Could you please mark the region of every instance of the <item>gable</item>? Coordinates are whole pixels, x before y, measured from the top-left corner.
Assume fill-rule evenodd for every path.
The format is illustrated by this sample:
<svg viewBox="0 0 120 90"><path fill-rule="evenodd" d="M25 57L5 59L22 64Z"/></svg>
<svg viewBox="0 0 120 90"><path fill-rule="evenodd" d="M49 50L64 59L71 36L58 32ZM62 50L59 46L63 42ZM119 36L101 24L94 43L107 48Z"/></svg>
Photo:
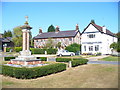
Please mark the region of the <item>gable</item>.
<svg viewBox="0 0 120 90"><path fill-rule="evenodd" d="M82 33L86 33L93 32L99 32L99 31L94 25L90 23L84 30Z"/></svg>

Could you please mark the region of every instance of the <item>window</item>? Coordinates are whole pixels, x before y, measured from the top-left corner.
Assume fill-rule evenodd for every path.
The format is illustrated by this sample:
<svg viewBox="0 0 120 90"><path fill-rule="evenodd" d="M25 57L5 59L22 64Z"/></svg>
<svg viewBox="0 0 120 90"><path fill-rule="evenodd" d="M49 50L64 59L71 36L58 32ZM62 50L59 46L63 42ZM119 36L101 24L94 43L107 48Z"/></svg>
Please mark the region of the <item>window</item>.
<svg viewBox="0 0 120 90"><path fill-rule="evenodd" d="M90 37L88 38L95 38L95 34L90 34L86 36Z"/></svg>
<svg viewBox="0 0 120 90"><path fill-rule="evenodd" d="M89 51L93 51L93 46L89 46Z"/></svg>
<svg viewBox="0 0 120 90"><path fill-rule="evenodd" d="M99 45L95 45L95 51L99 51Z"/></svg>
<svg viewBox="0 0 120 90"><path fill-rule="evenodd" d="M86 51L86 46L84 46L84 51Z"/></svg>
<svg viewBox="0 0 120 90"><path fill-rule="evenodd" d="M72 38L69 38L69 41L72 41Z"/></svg>

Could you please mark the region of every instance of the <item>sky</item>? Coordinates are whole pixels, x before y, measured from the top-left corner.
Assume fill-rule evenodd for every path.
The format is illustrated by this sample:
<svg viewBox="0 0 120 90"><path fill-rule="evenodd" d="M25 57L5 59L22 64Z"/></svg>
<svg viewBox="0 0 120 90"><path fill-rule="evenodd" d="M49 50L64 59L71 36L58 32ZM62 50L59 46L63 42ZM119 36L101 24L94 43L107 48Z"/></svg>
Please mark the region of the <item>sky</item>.
<svg viewBox="0 0 120 90"><path fill-rule="evenodd" d="M17 26L24 25L25 19L26 14L29 18L28 17L29 25L34 28L31 30L32 34L33 37L37 35L39 32L39 28L42 28L43 32L47 32L48 27L52 24L52 25L57 26L57 24L60 28L60 31L71 30L75 30L75 25L78 24L79 24L79 28L81 33L87 26L90 22L93 18L94 19L96 24L101 26L105 25L107 28L108 29L114 33L117 33L118 31L118 2L2 2L2 25L0 21L0 27L3 27L1 28L0 29L0 33L3 33L5 29L6 30L10 30L13 31L13 28Z"/></svg>

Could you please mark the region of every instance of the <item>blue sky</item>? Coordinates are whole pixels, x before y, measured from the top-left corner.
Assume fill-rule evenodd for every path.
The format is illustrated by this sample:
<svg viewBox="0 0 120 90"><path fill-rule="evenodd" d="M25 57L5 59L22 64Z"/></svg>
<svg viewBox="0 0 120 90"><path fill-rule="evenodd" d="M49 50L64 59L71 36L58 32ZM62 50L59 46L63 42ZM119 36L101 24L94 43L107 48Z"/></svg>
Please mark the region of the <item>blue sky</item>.
<svg viewBox="0 0 120 90"><path fill-rule="evenodd" d="M33 27L33 28L31 31L33 36L37 35L40 27L43 29L43 32L47 32L48 27L52 24L55 26L57 25L59 26L61 31L68 30L74 30L77 23L79 24L80 32L82 32L85 27L90 23L91 19L94 19L96 23L97 24L101 26L105 25L109 30L115 33L119 32L118 31L118 2L2 2L2 30L0 30L0 33L3 33L5 29L6 30L10 30L12 31L14 27L19 26L24 24L25 20L24 16L25 17L27 14L29 17L29 25Z"/></svg>

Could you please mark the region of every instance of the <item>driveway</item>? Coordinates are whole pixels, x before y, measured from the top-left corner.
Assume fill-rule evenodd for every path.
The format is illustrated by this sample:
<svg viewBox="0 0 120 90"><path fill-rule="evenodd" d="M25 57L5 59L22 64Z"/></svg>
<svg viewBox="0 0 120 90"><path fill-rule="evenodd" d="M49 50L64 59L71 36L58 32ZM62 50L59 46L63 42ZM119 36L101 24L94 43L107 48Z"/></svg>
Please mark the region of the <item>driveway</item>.
<svg viewBox="0 0 120 90"><path fill-rule="evenodd" d="M100 56L94 57L85 58L89 60L88 63L89 64L109 64L120 65L120 62L118 61L100 61L97 59L101 59L109 56L110 55L104 55Z"/></svg>

